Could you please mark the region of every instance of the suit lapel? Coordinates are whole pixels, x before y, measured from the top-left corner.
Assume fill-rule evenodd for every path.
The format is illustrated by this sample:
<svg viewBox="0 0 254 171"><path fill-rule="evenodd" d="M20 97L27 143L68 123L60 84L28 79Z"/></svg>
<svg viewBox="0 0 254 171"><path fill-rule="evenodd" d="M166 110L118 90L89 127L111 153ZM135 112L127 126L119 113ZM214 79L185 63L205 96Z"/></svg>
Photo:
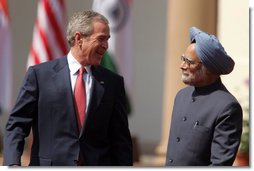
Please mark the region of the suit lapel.
<svg viewBox="0 0 254 171"><path fill-rule="evenodd" d="M52 76L55 83L55 88L58 90L60 90L65 93L62 95L63 103L62 101L63 107L62 105L63 109L61 110L66 110L69 112L73 129L78 135L78 128L77 124L75 107L74 102L72 88L71 89L70 71L67 62L67 57L62 57L64 58L59 59L57 64L53 66L53 72L54 72L53 76Z"/></svg>
<svg viewBox="0 0 254 171"><path fill-rule="evenodd" d="M80 137L81 136L86 128L91 122L93 117L93 113L95 112L99 105L102 99L104 92L104 83L105 83L101 73L98 68L93 66L92 69L93 77L92 75L92 80L93 80L91 92L92 92L90 101L87 112L85 120L85 123L81 131Z"/></svg>

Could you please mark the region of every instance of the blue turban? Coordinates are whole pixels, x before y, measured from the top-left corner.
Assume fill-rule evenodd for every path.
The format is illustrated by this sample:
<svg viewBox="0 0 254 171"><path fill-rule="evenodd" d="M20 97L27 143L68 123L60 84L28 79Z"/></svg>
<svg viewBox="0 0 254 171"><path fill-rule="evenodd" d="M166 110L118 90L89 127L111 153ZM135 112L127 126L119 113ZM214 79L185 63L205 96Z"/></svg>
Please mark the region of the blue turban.
<svg viewBox="0 0 254 171"><path fill-rule="evenodd" d="M223 47L217 38L213 35L208 34L202 31L195 27L191 27L190 30L190 39L191 43L196 43L195 48L195 50L199 58L202 63L207 69L213 73L221 75L222 74L229 74L233 69L235 64L233 60L230 56L228 56Z"/></svg>

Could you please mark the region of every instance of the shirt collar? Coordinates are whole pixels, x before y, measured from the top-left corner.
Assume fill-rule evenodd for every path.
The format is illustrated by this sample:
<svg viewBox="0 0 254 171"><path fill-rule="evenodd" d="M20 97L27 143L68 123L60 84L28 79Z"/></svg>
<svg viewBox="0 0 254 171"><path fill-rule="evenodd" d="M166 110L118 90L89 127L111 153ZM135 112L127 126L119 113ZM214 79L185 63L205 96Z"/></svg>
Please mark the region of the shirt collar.
<svg viewBox="0 0 254 171"><path fill-rule="evenodd" d="M213 83L209 85L202 87L195 87L194 95L208 94L216 90L221 89L221 88L223 85L220 77L218 80L217 80Z"/></svg>
<svg viewBox="0 0 254 171"><path fill-rule="evenodd" d="M79 69L80 69L81 65L75 58L72 54L70 50L67 56L67 59L71 75L75 75ZM90 75L92 75L91 66L92 65L88 65L83 68L85 68L87 73Z"/></svg>

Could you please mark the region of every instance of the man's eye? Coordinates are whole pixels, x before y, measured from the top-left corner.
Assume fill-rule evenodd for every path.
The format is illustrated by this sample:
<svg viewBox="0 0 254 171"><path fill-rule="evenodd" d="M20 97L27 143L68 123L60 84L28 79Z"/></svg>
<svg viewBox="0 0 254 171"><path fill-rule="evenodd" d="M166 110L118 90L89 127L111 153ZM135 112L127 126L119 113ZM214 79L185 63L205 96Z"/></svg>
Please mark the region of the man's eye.
<svg viewBox="0 0 254 171"><path fill-rule="evenodd" d="M98 41L102 42L103 40L104 42L104 38L100 37L99 39L98 37Z"/></svg>

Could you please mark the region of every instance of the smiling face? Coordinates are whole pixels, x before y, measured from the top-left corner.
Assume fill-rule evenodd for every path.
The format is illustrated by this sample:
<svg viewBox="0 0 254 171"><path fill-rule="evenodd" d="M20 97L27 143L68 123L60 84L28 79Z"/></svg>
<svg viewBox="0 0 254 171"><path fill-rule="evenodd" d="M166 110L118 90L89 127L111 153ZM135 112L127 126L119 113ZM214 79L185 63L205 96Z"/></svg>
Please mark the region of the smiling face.
<svg viewBox="0 0 254 171"><path fill-rule="evenodd" d="M75 57L79 62L82 66L89 65L99 65L101 61L103 55L106 51L108 48L108 40L110 37L110 33L108 24L105 23L100 21L94 21L92 25L93 26L92 33L88 36L84 37L81 33L77 32L75 36L76 42L76 46L75 50L76 54Z"/></svg>
<svg viewBox="0 0 254 171"><path fill-rule="evenodd" d="M91 35L84 40L83 45L82 51L84 56L86 56L88 65L99 65L101 61L103 55L106 51L108 48L108 40L110 37L109 28L107 24L100 22L94 22L93 27L93 31Z"/></svg>

